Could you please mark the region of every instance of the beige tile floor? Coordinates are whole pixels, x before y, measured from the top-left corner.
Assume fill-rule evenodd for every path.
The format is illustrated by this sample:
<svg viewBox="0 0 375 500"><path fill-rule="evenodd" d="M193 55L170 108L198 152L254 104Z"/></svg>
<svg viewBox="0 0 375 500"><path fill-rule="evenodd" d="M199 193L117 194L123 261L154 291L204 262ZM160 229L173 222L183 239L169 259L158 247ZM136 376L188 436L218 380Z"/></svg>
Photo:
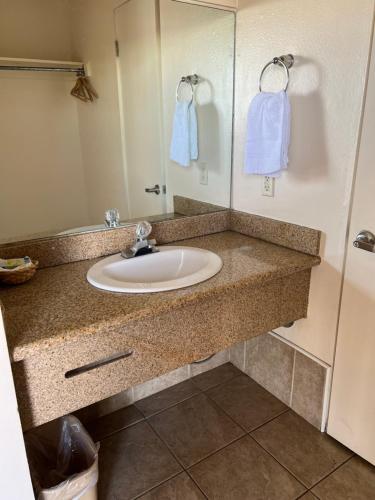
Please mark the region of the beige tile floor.
<svg viewBox="0 0 375 500"><path fill-rule="evenodd" d="M88 428L95 439L101 441L99 456L99 500L125 500L139 498L143 500L198 500L202 499L235 500L290 500L300 498L306 500L375 500L375 469L327 435L321 433L248 377L228 363L142 400L135 404L89 423Z"/></svg>

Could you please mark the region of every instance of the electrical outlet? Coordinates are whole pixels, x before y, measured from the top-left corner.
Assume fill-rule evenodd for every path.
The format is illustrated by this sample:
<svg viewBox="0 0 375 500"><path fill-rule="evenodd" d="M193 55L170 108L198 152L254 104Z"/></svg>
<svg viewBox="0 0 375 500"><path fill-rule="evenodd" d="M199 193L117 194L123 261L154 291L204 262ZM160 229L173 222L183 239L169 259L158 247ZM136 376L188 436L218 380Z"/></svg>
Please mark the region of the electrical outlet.
<svg viewBox="0 0 375 500"><path fill-rule="evenodd" d="M263 178L262 193L263 196L274 197L274 190L275 178L267 176L264 176Z"/></svg>
<svg viewBox="0 0 375 500"><path fill-rule="evenodd" d="M200 184L204 185L208 185L208 170L207 163L205 162L200 162L199 165L199 180Z"/></svg>

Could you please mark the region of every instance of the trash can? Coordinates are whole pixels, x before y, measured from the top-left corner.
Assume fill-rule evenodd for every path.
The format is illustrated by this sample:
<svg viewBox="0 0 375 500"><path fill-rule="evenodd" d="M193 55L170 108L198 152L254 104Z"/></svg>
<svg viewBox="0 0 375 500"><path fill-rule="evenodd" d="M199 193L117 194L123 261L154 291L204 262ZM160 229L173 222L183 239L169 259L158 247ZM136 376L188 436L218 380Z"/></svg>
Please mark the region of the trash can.
<svg viewBox="0 0 375 500"><path fill-rule="evenodd" d="M36 494L37 500L97 500L98 464L98 448L93 441L81 423L76 417L70 415L61 418L52 423L29 432L25 436L25 440L32 480Z"/></svg>

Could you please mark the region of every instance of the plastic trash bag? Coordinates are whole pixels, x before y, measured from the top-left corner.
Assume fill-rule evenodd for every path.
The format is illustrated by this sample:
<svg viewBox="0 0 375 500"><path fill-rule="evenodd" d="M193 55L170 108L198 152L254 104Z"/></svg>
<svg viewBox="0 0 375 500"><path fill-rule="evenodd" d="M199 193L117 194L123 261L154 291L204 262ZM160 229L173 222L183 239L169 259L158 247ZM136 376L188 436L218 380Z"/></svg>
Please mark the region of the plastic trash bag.
<svg viewBox="0 0 375 500"><path fill-rule="evenodd" d="M98 448L81 423L76 417L69 415L31 431L25 435L25 440L32 479L38 500L61 500L96 499L96 486L98 479Z"/></svg>

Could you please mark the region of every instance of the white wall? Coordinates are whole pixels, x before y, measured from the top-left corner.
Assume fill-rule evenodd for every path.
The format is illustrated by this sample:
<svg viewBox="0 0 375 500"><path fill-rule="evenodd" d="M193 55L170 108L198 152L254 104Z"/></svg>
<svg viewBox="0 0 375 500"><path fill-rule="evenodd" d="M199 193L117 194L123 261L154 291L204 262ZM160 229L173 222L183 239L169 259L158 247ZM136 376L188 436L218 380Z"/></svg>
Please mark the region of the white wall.
<svg viewBox="0 0 375 500"><path fill-rule="evenodd" d="M167 184L170 209L173 195L180 195L224 206L230 206L230 183L233 77L234 21L234 14L220 10L185 4L168 0L160 0L162 70L165 143L165 161L167 172ZM202 80L196 88L196 96L199 138L199 160L186 169L169 160L169 149L171 138L176 88L181 76L198 73ZM206 162L208 170L208 185L202 185L199 181L199 162ZM183 94L185 89L181 89L183 97L190 98L190 93Z"/></svg>
<svg viewBox="0 0 375 500"><path fill-rule="evenodd" d="M332 362L333 356L351 186L356 153L374 4L374 0L303 0L269 0L265 1L239 0L237 27L236 90L234 157L233 208L240 210L317 228L323 231L322 265L313 271L311 295L308 319L299 322L290 330L280 329L279 333L304 349L328 363ZM258 91L258 79L261 69L272 57L290 52L296 55L296 64L292 70L289 91L292 104L292 132L289 171L276 181L275 198L261 197L261 178L242 174L247 111L250 100ZM268 76L268 86L278 76L274 74Z"/></svg>
<svg viewBox="0 0 375 500"><path fill-rule="evenodd" d="M0 72L0 79L0 177L0 211L3 215L0 221L0 240L26 237L31 234L60 230L88 223L87 205L84 176L82 166L75 99L69 95L74 82L74 76L38 73ZM0 4L0 44L2 57L65 59L71 60L71 51L69 21L69 10L64 0L25 0L9 1L3 0Z"/></svg>
<svg viewBox="0 0 375 500"><path fill-rule="evenodd" d="M71 44L69 26L69 11L66 0L0 0L0 57L52 59L59 60L71 60Z"/></svg>

